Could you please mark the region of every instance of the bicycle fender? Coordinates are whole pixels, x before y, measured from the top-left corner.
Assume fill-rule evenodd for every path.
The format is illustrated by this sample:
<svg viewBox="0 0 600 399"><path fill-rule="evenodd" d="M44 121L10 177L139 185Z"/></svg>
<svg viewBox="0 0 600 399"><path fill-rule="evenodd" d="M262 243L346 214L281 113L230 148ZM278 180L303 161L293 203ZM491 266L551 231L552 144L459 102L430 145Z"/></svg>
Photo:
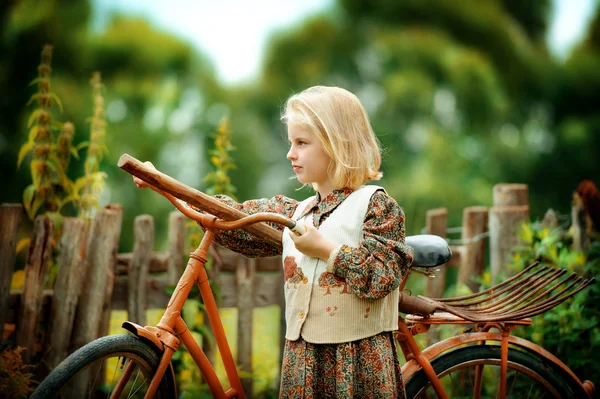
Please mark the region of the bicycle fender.
<svg viewBox="0 0 600 399"><path fill-rule="evenodd" d="M461 346L472 343L486 341L495 341L501 343L503 334L491 332L474 332L464 334L446 339L428 347L422 351L422 354L430 361L440 355ZM589 393L593 392L594 388L592 383L588 381L584 383L575 375L571 369L558 358L547 350L532 342L516 336L508 335L508 343L521 348L538 355L546 360L555 364L567 373ZM402 375L404 380L408 380L417 371L422 367L414 359L410 359L401 369Z"/></svg>
<svg viewBox="0 0 600 399"><path fill-rule="evenodd" d="M133 334L138 338L151 343L155 345L161 353L164 352L164 346L162 342L153 334L144 327L132 322L127 321L122 324L122 327ZM170 361L168 368L165 372L170 373L175 381L175 374L173 366Z"/></svg>

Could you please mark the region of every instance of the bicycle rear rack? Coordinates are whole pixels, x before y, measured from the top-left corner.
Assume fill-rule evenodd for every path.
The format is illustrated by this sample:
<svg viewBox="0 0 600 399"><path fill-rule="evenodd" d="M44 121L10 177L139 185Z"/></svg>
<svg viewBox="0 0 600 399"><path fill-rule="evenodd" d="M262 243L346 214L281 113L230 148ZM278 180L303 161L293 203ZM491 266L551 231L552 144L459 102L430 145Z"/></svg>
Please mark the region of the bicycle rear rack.
<svg viewBox="0 0 600 399"><path fill-rule="evenodd" d="M471 322L497 322L522 320L540 314L553 308L579 292L595 281L594 278L584 279L575 273L567 274L567 270L554 268L547 266L539 266L536 262L519 273L503 282L483 291L465 296L450 298L429 298L421 296L416 297L425 302L426 307L436 310L431 316L435 317L441 312L449 313ZM420 316L410 318L425 324L430 316L425 313ZM402 312L402 302L400 308Z"/></svg>

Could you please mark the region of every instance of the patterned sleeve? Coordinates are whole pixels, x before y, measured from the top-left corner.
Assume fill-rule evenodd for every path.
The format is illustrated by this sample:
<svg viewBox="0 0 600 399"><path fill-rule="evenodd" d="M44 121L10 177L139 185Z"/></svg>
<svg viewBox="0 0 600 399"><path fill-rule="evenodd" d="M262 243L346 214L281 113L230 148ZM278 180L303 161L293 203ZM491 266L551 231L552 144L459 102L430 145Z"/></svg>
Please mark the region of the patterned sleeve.
<svg viewBox="0 0 600 399"><path fill-rule="evenodd" d="M413 258L413 249L405 244L405 217L402 210L395 200L383 191L377 191L371 198L368 210L363 225L364 237L357 248L350 247L345 245L339 247L336 253L332 255L332 269L335 274L346 279L353 292L361 298L378 299L383 298L398 287L402 278L407 272Z"/></svg>
<svg viewBox="0 0 600 399"><path fill-rule="evenodd" d="M221 231L215 237L215 241L229 249L249 257L262 257L278 255L282 252L270 244L241 229L237 230ZM224 203L238 210L250 215L261 212L268 212L277 213L288 217L292 217L299 201L280 195L272 198L266 198L246 201L242 203L238 203L229 197L222 195L216 195L215 198ZM266 222L267 224L279 230L283 230L283 226L275 223Z"/></svg>

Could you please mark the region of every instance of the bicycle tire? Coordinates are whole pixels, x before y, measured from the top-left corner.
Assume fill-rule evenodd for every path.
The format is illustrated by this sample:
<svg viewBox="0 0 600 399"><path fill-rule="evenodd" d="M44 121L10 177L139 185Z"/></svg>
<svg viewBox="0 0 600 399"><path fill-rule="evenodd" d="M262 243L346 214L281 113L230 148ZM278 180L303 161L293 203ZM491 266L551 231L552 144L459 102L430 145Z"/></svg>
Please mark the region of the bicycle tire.
<svg viewBox="0 0 600 399"><path fill-rule="evenodd" d="M492 390L497 388L500 368L501 346L487 345L474 345L461 348L442 355L432 360L431 365L447 391L449 397L456 398L473 397L466 392L473 394L473 383L465 384L465 379L474 377L474 368L478 365L483 365L484 372L488 373L487 378L493 380L495 374L495 383L485 384L481 390ZM517 388L517 392L513 392L518 377L518 387L527 382L532 383L529 393L526 397L532 397L531 392L543 391L555 397L564 398L584 398L588 396L580 385L569 375L557 367L541 360L529 353L509 348L508 361L507 390L506 398L512 398L523 397L522 388ZM408 398L418 398L429 393L436 397L433 389L423 369L419 369L405 384L406 393ZM494 397L497 395L485 392L480 392L481 398ZM457 387L453 375L460 380ZM464 392L460 392L461 387Z"/></svg>
<svg viewBox="0 0 600 399"><path fill-rule="evenodd" d="M116 382L127 361L134 360L137 367L132 376L136 376L131 388L135 397L145 394L145 389L141 389L145 382L146 390L158 366L161 356L160 351L151 344L147 343L136 337L129 335L114 335L100 338L82 347L70 355L53 370L41 383L30 397L30 399L63 398L82 397L81 390L74 394L72 385L81 384L85 379L86 374L92 370L91 383L85 383L88 389L91 384L95 388L91 395L88 390L85 397L94 398L101 394L105 398L108 390L106 382L106 376L114 372L112 380ZM160 383L155 398L176 398L176 386L172 374L167 370ZM111 358L118 358L115 369L104 373L104 383L100 383L103 369L98 365ZM136 384L140 374L144 380L138 385Z"/></svg>

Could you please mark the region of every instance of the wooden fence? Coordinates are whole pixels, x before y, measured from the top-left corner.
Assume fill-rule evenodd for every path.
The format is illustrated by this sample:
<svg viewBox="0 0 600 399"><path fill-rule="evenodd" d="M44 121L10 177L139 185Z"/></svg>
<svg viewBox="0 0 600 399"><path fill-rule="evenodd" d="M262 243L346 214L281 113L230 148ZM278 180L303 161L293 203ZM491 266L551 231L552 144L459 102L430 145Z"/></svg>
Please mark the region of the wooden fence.
<svg viewBox="0 0 600 399"><path fill-rule="evenodd" d="M38 217L35 222L25 269L25 283L22 290L10 292L10 283L15 261L15 244L22 213L21 205L3 204L0 211L0 336L12 339L26 350L23 354L26 361L42 358L51 367L80 346L108 333L110 312L114 310L128 310L128 320L145 325L145 309L165 308L169 298L167 287L176 284L185 264L185 216L173 211L169 217L168 251L154 252L154 221L150 215L139 215L134 222L134 247L131 253L117 253L121 231L122 209L119 205L111 205L100 211L91 223L75 218L64 218L57 262L60 266L53 290L43 290L52 246L54 224L46 217ZM520 224L529 220L528 186L517 184L501 184L494 187L494 205L490 208L478 206L464 208L460 243L451 245L453 256L448 266L459 267L458 281L477 291L477 283L470 278L481 275L484 269L486 243L489 238L491 275L496 276L509 258L511 248L517 243ZM252 372L252 314L255 307L277 305L281 307L280 328L280 348L284 342L284 327L283 280L280 257L250 259L215 245L209 251L214 260L209 276L220 288L219 307L238 307L237 363L242 371ZM447 209L441 208L428 211L426 215L426 232L447 238ZM426 296L441 297L446 286L446 268L441 268L434 279L427 281ZM247 378L242 382L251 393L252 380ZM205 348L208 356L214 358L214 348Z"/></svg>

